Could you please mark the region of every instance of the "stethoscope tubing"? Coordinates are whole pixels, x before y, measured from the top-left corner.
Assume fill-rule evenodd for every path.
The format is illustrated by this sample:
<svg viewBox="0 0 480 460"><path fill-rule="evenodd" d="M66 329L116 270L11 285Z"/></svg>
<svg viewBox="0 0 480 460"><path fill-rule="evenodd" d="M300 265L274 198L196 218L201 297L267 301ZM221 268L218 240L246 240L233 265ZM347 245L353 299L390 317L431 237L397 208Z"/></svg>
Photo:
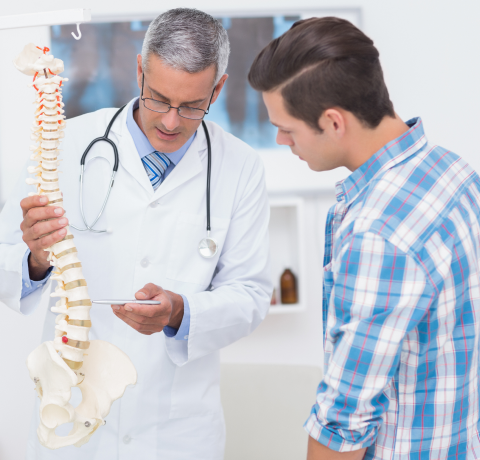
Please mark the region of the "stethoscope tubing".
<svg viewBox="0 0 480 460"><path fill-rule="evenodd" d="M115 160L113 170L115 173L118 169L119 163L119 158L118 151L116 145L113 141L108 138L109 133L113 124L118 116L123 110L127 104L119 109L111 120L105 132L104 136L94 139L89 145L82 156L80 163L83 167L85 165L85 161L88 154L90 150L94 144L100 141L104 141L108 142L112 146L114 153Z"/></svg>
<svg viewBox="0 0 480 460"><path fill-rule="evenodd" d="M206 200L207 222L207 236L209 236L211 230L210 219L210 190L211 168L211 143L209 133L205 121L202 120L202 125L205 133L207 144L208 159L207 168L207 175L206 196Z"/></svg>
<svg viewBox="0 0 480 460"><path fill-rule="evenodd" d="M118 116L126 106L126 104L117 111L107 127L104 135L95 139L90 143L81 157L80 188L79 192L80 210L82 219L86 228L82 229L78 228L73 225L70 226L79 231L90 231L96 233L106 233L108 230L97 230L93 228L100 218L104 211L114 184L114 180L119 164L119 156L116 144L108 138L109 133L113 124ZM112 146L114 154L114 164L110 181L107 193L101 208L93 223L89 225L86 221L83 203L83 182L86 158L90 150L96 143L102 141L108 142ZM208 129L204 120L202 120L202 125L206 136L208 157L207 168L206 199L207 225L207 238L210 237L211 228L210 211L211 167L211 142Z"/></svg>
<svg viewBox="0 0 480 460"><path fill-rule="evenodd" d="M119 164L119 156L116 144L108 138L109 133L113 124L118 116L126 106L126 104L118 110L108 125L104 135L93 140L88 146L82 156L80 163L81 167L80 178L80 188L79 192L80 210L82 219L86 228L82 229L78 228L73 225L71 227L79 231L90 231L96 233L106 233L108 230L97 230L93 228L102 215L107 203L114 184L114 180ZM114 155L114 164L108 190L100 211L92 224L89 225L86 221L83 203L83 182L86 158L90 150L96 143L104 141L109 143L113 149Z"/></svg>
<svg viewBox="0 0 480 460"><path fill-rule="evenodd" d="M80 231L91 231L95 233L106 233L106 230L99 230L93 229L94 226L100 218L105 208L109 198L112 189L114 184L114 180L116 173L115 169L112 173L107 193L101 208L97 216L92 224L88 225L84 214L83 203L83 185L84 169L84 165L81 166L80 187L80 206L81 216L84 223L86 227L85 229L78 229L72 225L73 228Z"/></svg>

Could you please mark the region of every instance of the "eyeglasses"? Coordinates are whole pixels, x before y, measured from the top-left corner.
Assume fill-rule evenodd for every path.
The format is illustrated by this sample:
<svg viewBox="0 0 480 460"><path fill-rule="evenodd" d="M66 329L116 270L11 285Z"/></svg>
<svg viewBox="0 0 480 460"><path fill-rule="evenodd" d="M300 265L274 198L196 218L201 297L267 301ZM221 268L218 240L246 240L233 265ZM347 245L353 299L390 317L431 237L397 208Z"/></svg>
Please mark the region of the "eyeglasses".
<svg viewBox="0 0 480 460"><path fill-rule="evenodd" d="M188 119L198 120L202 120L209 111L211 103L215 90L213 90L209 103L207 110L185 106L174 107L167 103L151 98L143 98L144 82L144 74L142 74L142 89L141 98L144 104L144 107L152 111L159 113L168 113L170 109L176 109L180 117Z"/></svg>

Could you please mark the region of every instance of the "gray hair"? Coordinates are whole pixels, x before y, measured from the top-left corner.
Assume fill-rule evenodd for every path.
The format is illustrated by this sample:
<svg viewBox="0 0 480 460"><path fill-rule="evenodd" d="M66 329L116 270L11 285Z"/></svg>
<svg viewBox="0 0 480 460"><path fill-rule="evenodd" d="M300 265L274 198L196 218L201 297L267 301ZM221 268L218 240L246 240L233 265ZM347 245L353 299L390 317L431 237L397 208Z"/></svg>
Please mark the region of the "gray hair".
<svg viewBox="0 0 480 460"><path fill-rule="evenodd" d="M195 9L177 8L165 12L152 21L146 33L142 48L142 64L144 71L147 67L149 57L152 52L168 65L176 69L192 73L197 73L215 64L216 69L215 84L219 81L226 71L230 49L229 39L226 31L220 22L204 12Z"/></svg>

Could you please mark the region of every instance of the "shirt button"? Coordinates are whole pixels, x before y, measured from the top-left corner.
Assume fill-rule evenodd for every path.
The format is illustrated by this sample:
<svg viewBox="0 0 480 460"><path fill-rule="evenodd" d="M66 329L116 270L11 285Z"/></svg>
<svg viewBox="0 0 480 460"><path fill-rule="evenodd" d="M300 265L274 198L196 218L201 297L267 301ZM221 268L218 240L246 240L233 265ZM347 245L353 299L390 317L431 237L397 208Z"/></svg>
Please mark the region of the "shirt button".
<svg viewBox="0 0 480 460"><path fill-rule="evenodd" d="M125 435L123 438L123 440L124 444L128 444L130 443L132 439L129 435Z"/></svg>
<svg viewBox="0 0 480 460"><path fill-rule="evenodd" d="M142 267L146 268L149 264L149 260L146 258L144 258L140 263Z"/></svg>
<svg viewBox="0 0 480 460"><path fill-rule="evenodd" d="M156 208L158 206L158 202L154 202L149 205L153 208Z"/></svg>
<svg viewBox="0 0 480 460"><path fill-rule="evenodd" d="M188 340L188 337L190 336L186 335L184 337L185 340Z"/></svg>
<svg viewBox="0 0 480 460"><path fill-rule="evenodd" d="M29 283L26 282L24 283L25 287L28 287L26 288L30 287Z"/></svg>

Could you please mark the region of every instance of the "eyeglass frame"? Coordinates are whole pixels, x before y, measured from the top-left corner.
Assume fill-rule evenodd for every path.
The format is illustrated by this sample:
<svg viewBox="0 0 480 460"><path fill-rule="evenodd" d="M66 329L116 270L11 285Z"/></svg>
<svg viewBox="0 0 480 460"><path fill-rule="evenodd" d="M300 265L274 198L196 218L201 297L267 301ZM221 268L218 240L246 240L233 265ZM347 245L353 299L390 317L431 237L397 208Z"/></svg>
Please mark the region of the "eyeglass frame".
<svg viewBox="0 0 480 460"><path fill-rule="evenodd" d="M184 119L193 120L203 120L206 115L208 114L216 87L213 89L208 106L206 110L198 108L187 106L181 106L175 107L165 102L157 100L153 98L143 98L144 86L144 74L142 71L142 88L141 97L140 97L143 102L145 108L156 113L168 113L172 108L177 110L178 115ZM145 101L146 99L164 104L170 108L165 112L159 112L149 108L146 106ZM180 114L180 108L185 108L193 110L196 110L204 112L203 118L188 118Z"/></svg>

